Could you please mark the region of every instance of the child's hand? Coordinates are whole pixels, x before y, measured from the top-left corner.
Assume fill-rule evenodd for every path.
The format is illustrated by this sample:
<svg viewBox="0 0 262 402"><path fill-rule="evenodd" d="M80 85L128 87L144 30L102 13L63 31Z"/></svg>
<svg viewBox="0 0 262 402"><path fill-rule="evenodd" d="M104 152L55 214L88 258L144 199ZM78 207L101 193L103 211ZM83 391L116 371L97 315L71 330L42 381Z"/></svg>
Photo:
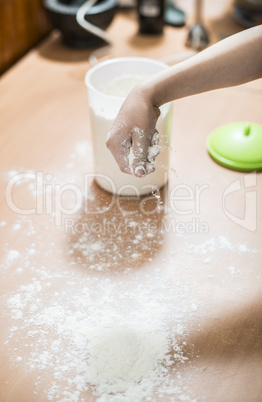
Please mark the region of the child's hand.
<svg viewBox="0 0 262 402"><path fill-rule="evenodd" d="M154 170L152 162L159 151L157 144L159 136L155 129L160 112L158 107L174 100L220 88L242 84L262 77L262 24L237 34L232 35L188 59L164 70L149 78L133 89L123 104L119 113L108 136L107 145L117 162L121 171L141 178Z"/></svg>
<svg viewBox="0 0 262 402"><path fill-rule="evenodd" d="M135 176L140 178L155 170L152 163L159 152L157 145L159 139L159 135L156 130L155 126L160 113L159 108L153 105L146 93L138 86L133 89L124 102L120 110L111 130L110 130L106 144L118 164L121 171Z"/></svg>

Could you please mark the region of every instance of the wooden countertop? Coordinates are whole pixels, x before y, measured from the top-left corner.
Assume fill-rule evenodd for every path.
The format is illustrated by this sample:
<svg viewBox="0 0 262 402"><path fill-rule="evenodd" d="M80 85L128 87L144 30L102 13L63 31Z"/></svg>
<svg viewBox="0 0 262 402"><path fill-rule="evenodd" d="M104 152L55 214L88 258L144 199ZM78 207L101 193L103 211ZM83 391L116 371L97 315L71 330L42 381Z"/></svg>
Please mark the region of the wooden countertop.
<svg viewBox="0 0 262 402"><path fill-rule="evenodd" d="M168 370L166 390L157 388L150 395L158 401L198 400L215 401L262 401L262 298L261 294L262 240L262 176L231 171L216 164L207 154L205 142L208 134L223 123L244 120L262 124L262 79L240 86L199 95L176 101L173 106L171 169L168 186L162 190L160 200L154 197L137 200L114 200L92 183L84 184L84 173L92 173L92 146L84 75L90 67L88 60L90 51L69 50L62 45L58 33L53 33L48 40L31 52L2 77L0 105L0 177L1 189L0 204L1 286L0 351L1 357L0 380L0 400L5 402L58 400L71 401L91 401L97 399L85 383L86 376L80 368L85 362L86 339L83 334L88 325L103 330L106 319L116 324L124 321L149 324L157 330L169 331L173 343L177 342L177 359ZM109 31L115 43L111 56L143 56L161 59L171 55L189 52L184 46L187 29L167 27L162 38L138 37L135 15L131 13L118 13ZM63 215L61 227L56 225L53 211L58 212L54 191L64 190L69 183L86 192L84 204L72 215ZM208 19L207 24L212 33L212 41L241 29L224 9L219 14ZM75 200L68 189L63 198L65 208L72 206ZM38 213L24 214L14 212L15 205L26 210L37 208ZM18 174L24 174L18 184L10 191L10 180Z"/></svg>

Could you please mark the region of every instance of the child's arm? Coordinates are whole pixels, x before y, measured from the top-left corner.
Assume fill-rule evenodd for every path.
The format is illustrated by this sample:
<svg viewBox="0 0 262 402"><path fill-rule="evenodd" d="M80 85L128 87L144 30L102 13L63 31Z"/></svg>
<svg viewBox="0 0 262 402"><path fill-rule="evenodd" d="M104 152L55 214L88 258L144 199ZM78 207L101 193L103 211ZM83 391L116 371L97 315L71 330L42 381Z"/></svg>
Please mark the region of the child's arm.
<svg viewBox="0 0 262 402"><path fill-rule="evenodd" d="M115 158L121 171L131 174L127 156L132 144L134 156L132 170L137 177L141 177L150 172L145 172L148 146L150 146L156 123L159 116L159 107L165 103L188 96L220 88L237 85L262 77L262 24L229 37L185 61L156 74L134 88L125 100L108 136L107 145Z"/></svg>

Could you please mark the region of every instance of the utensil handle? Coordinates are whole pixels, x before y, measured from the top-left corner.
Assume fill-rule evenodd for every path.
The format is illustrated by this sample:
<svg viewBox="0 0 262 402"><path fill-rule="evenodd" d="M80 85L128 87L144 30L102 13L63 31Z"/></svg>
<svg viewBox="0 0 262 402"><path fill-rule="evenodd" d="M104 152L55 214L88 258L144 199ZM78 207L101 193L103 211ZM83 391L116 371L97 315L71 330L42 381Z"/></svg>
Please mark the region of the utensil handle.
<svg viewBox="0 0 262 402"><path fill-rule="evenodd" d="M202 6L203 4L202 0L195 0L195 22L197 23L201 23L202 21Z"/></svg>

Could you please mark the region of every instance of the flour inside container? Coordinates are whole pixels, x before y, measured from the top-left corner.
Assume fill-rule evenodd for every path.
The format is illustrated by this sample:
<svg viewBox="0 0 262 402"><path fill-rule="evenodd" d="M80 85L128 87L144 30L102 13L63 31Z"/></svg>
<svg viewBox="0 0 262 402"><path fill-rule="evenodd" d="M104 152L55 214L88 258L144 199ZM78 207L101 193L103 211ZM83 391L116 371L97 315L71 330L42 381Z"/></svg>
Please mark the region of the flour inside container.
<svg viewBox="0 0 262 402"><path fill-rule="evenodd" d="M147 77L143 77L138 75L132 75L124 74L120 76L113 79L109 81L104 90L104 93L108 95L120 97L126 97L136 85L142 82Z"/></svg>

